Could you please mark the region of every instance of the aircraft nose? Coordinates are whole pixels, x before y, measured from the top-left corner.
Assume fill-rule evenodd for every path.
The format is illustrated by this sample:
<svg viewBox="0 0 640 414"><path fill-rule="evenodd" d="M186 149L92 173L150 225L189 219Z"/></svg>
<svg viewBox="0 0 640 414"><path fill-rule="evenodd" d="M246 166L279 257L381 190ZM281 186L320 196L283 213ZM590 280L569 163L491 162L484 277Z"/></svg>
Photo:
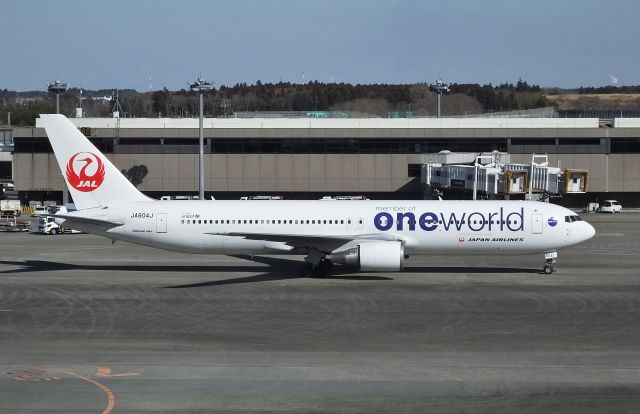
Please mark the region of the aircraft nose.
<svg viewBox="0 0 640 414"><path fill-rule="evenodd" d="M590 224L585 222L585 240L588 240L594 237L596 233L595 228Z"/></svg>

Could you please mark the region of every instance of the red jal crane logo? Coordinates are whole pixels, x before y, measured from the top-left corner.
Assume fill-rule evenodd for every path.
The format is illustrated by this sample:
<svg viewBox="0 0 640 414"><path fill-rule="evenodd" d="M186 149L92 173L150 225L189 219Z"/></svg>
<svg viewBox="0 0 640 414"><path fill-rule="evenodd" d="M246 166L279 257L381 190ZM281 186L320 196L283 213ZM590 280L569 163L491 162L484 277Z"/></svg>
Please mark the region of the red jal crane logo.
<svg viewBox="0 0 640 414"><path fill-rule="evenodd" d="M83 192L90 192L98 189L104 180L105 174L105 169L102 160L94 154L89 152L79 152L72 156L67 163L66 174L67 180L70 185L77 190Z"/></svg>

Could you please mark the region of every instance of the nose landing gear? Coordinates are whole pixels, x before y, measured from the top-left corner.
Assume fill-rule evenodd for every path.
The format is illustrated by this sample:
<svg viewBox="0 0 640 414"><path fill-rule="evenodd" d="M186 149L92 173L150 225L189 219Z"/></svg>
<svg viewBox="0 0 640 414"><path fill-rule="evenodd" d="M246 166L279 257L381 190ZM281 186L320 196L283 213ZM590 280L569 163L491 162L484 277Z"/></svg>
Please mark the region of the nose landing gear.
<svg viewBox="0 0 640 414"><path fill-rule="evenodd" d="M545 263L543 269L543 273L547 275L552 274L555 270L554 266L556 265L557 252L548 252L550 253L545 253Z"/></svg>

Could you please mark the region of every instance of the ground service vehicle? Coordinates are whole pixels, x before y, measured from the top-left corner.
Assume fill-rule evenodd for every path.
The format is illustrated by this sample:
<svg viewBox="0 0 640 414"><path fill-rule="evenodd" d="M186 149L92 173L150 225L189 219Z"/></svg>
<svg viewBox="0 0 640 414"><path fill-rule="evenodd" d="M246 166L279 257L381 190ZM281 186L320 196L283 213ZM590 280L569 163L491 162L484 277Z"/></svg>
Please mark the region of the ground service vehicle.
<svg viewBox="0 0 640 414"><path fill-rule="evenodd" d="M614 200L605 200L600 206L598 210L600 212L615 213L622 212L622 207L620 203L618 201Z"/></svg>
<svg viewBox="0 0 640 414"><path fill-rule="evenodd" d="M21 207L20 200L10 200L6 199L4 200L0 200L0 214L3 215L20 216L21 212Z"/></svg>
<svg viewBox="0 0 640 414"><path fill-rule="evenodd" d="M65 206L60 207L50 207L46 212L42 213L38 220L38 233L54 235L59 234L70 234L81 233L81 232L70 227L61 226L60 224L56 223L55 218L47 213L59 213L63 214L68 212Z"/></svg>

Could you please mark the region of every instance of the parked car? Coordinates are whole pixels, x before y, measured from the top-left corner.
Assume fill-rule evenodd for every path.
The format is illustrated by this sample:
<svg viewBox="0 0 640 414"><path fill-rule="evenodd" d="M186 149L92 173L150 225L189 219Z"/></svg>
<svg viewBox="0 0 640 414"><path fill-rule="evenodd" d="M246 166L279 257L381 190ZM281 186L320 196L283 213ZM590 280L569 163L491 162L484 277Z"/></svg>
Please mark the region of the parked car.
<svg viewBox="0 0 640 414"><path fill-rule="evenodd" d="M600 212L617 213L622 212L622 207L620 203L618 201L614 200L605 200L600 206L598 210Z"/></svg>
<svg viewBox="0 0 640 414"><path fill-rule="evenodd" d="M38 216L42 214L47 214L49 209L49 207L47 206L40 205L35 207L33 212L31 216L34 217Z"/></svg>

